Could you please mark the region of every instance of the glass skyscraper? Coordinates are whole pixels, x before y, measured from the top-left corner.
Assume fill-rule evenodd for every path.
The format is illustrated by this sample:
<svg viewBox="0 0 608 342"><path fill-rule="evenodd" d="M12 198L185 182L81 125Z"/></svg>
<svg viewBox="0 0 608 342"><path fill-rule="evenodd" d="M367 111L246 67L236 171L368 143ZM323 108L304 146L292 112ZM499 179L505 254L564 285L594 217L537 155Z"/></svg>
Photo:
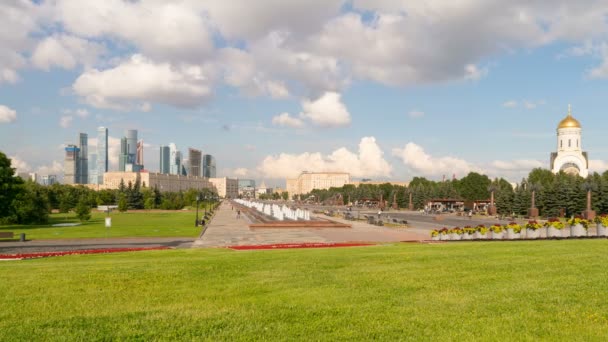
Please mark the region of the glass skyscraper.
<svg viewBox="0 0 608 342"><path fill-rule="evenodd" d="M216 178L216 162L215 157L209 154L205 154L203 157L203 177L212 178Z"/></svg>
<svg viewBox="0 0 608 342"><path fill-rule="evenodd" d="M96 184L103 184L103 176L105 172L108 172L108 129L104 127L98 127L97 131L98 135L97 140L97 152L96 173L97 179Z"/></svg>
<svg viewBox="0 0 608 342"><path fill-rule="evenodd" d="M88 175L88 135L85 133L79 133L79 151L76 182L78 184L87 184L89 180Z"/></svg>
<svg viewBox="0 0 608 342"><path fill-rule="evenodd" d="M170 172L170 147L168 146L160 146L160 158L159 173L164 174L169 174Z"/></svg>

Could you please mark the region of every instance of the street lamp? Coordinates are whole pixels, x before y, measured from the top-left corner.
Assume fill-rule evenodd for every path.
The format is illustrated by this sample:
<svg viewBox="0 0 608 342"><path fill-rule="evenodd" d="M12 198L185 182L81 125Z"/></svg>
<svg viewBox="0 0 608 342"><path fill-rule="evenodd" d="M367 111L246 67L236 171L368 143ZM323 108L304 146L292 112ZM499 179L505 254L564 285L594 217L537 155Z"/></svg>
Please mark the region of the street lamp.
<svg viewBox="0 0 608 342"><path fill-rule="evenodd" d="M197 206L196 207L196 214L195 227L198 227L199 225L198 213L200 198L200 194L201 193L197 194L196 199Z"/></svg>

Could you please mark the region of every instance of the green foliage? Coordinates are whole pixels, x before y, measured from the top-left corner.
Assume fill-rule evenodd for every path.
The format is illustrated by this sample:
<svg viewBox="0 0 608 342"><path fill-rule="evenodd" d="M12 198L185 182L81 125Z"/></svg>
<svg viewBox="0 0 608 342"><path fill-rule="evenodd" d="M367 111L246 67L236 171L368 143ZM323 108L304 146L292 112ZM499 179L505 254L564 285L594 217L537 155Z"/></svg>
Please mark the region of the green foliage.
<svg viewBox="0 0 608 342"><path fill-rule="evenodd" d="M466 201L484 200L489 198L490 196L488 189L488 187L491 183L491 180L487 176L479 174L475 172L470 172L468 175L461 179L455 184L461 197Z"/></svg>
<svg viewBox="0 0 608 342"><path fill-rule="evenodd" d="M12 205L13 201L24 191L23 182L21 178L15 176L15 170L11 165L11 161L4 153L0 151L0 219L7 217L13 214Z"/></svg>
<svg viewBox="0 0 608 342"><path fill-rule="evenodd" d="M85 197L81 197L75 209L76 215L80 221L89 221L91 218L91 209L90 205L88 201Z"/></svg>
<svg viewBox="0 0 608 342"><path fill-rule="evenodd" d="M128 209L128 205L126 197L126 195L122 194L119 195L118 206L118 210L121 212L126 212Z"/></svg>
<svg viewBox="0 0 608 342"><path fill-rule="evenodd" d="M17 197L12 201L13 214L10 218L10 221L21 224L43 224L48 222L50 209L48 199L42 186L32 182L27 182L24 187L24 191L17 195Z"/></svg>

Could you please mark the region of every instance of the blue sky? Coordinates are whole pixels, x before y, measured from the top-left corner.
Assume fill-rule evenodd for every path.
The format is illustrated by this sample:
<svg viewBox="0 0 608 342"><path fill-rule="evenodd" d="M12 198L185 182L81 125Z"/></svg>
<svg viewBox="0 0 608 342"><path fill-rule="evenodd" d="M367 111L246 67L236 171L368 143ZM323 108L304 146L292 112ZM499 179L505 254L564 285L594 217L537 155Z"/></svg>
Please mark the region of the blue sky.
<svg viewBox="0 0 608 342"><path fill-rule="evenodd" d="M109 127L112 168L116 168L118 141L126 129L137 129L146 143L145 166L149 171L158 171L158 146L174 142L184 152L191 146L216 156L220 176L252 178L279 186L301 171L350 171L355 178L408 180L417 175L437 179L476 171L517 181L535 167L548 167L549 153L555 149L555 128L572 103L574 116L583 124L583 147L590 154L592 172L607 169L608 150L604 141L604 108L608 108L608 22L608 5L603 1L562 2L540 1L530 6L526 1L433 1L411 4L388 0L382 1L233 2L159 1L126 2L115 0L100 2L44 1L37 3L13 0L0 4L0 16L9 24L0 37L0 149L12 157L20 170L62 174L63 143L75 143L78 132L87 132L93 139L97 126Z"/></svg>

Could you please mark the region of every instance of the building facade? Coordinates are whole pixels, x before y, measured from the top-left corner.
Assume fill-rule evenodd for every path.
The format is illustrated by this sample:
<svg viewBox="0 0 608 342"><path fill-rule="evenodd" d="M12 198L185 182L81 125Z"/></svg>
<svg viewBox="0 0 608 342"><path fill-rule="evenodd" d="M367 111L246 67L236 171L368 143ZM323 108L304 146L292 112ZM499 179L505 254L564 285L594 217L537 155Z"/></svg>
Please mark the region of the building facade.
<svg viewBox="0 0 608 342"><path fill-rule="evenodd" d="M202 159L202 163L203 177L211 178L215 178L217 177L216 170L216 161L215 157L209 154L205 154Z"/></svg>
<svg viewBox="0 0 608 342"><path fill-rule="evenodd" d="M88 173L89 169L88 160L88 135L85 133L79 133L79 152L78 161L77 178L76 180L77 184L87 184L89 181Z"/></svg>
<svg viewBox="0 0 608 342"><path fill-rule="evenodd" d="M128 162L128 156L127 139L126 137L122 137L121 140L119 158L119 169L118 167L119 172L124 172L126 168L126 166Z"/></svg>
<svg viewBox="0 0 608 342"><path fill-rule="evenodd" d="M170 168L169 173L171 174L178 175L182 174L182 156L181 152L177 149L177 147L174 143L170 143L169 145L170 155Z"/></svg>
<svg viewBox="0 0 608 342"><path fill-rule="evenodd" d="M193 148L189 148L188 151L188 162L189 160L188 169L188 175L192 176L201 177L202 154L201 150L198 150Z"/></svg>
<svg viewBox="0 0 608 342"><path fill-rule="evenodd" d="M239 193L238 186L238 179L233 179L224 177L222 178L208 178L211 183L212 183L218 194L222 198L237 198Z"/></svg>
<svg viewBox="0 0 608 342"><path fill-rule="evenodd" d="M98 181L97 157L97 153L91 153L89 154L88 163L89 168L88 173L88 178L89 176L88 184L99 184Z"/></svg>
<svg viewBox="0 0 608 342"><path fill-rule="evenodd" d="M170 147L168 146L160 146L159 170L159 173L164 174L170 174Z"/></svg>
<svg viewBox="0 0 608 342"><path fill-rule="evenodd" d="M108 145L108 129L104 127L98 127L97 132L97 154L96 170L97 181L93 184L103 184L103 174L109 170Z"/></svg>
<svg viewBox="0 0 608 342"><path fill-rule="evenodd" d="M551 153L550 160L550 167L553 173L557 173L563 171L569 174L578 175L584 178L588 177L588 157L587 152L582 151L582 127L579 122L571 115L571 107L569 106L567 116L558 124L557 131L557 152Z"/></svg>
<svg viewBox="0 0 608 342"><path fill-rule="evenodd" d="M286 180L286 189L290 196L305 194L309 193L315 189L328 189L332 187L341 187L350 183L350 174L342 172L308 172L304 171L296 178Z"/></svg>
<svg viewBox="0 0 608 342"><path fill-rule="evenodd" d="M172 192L185 191L191 189L198 189L196 190L209 189L215 191L214 185L207 178L176 175L144 172L108 172L104 174L104 181L103 186L99 186L94 190L107 189L118 189L122 180L126 184L130 183L135 183L139 174L142 187L156 188L162 192Z"/></svg>
<svg viewBox="0 0 608 342"><path fill-rule="evenodd" d="M42 185L49 186L57 183L57 176L55 175L44 175L46 176L42 176L40 182Z"/></svg>
<svg viewBox="0 0 608 342"><path fill-rule="evenodd" d="M78 184L78 177L79 173L78 168L80 164L79 161L80 149L75 145L67 145L65 148L64 171L64 184Z"/></svg>

